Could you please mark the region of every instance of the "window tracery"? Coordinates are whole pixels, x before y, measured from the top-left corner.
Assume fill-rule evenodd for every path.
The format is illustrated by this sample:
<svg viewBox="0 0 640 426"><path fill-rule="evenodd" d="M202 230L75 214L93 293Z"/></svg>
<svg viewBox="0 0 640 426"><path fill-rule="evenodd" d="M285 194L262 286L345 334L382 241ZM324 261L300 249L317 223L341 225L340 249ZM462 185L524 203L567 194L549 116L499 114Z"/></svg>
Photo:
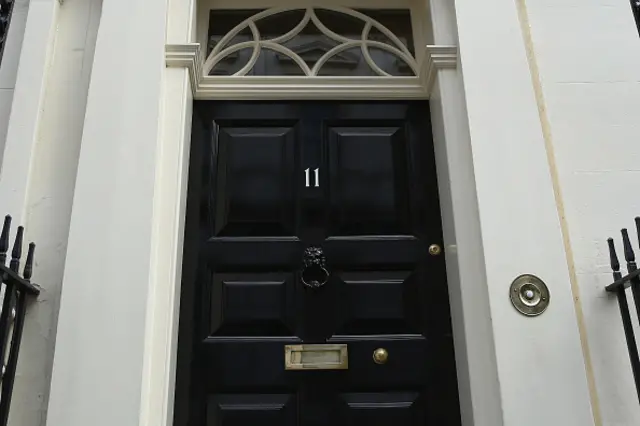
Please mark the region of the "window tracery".
<svg viewBox="0 0 640 426"><path fill-rule="evenodd" d="M419 68L414 54L410 14L408 10L380 10L368 12L340 7L310 7L306 8L277 8L255 11L215 11L218 15L211 15L211 27L218 32L209 32L209 44L203 70L205 76L305 76L309 77L332 76L376 76L385 77L408 76L414 77L419 75Z"/></svg>

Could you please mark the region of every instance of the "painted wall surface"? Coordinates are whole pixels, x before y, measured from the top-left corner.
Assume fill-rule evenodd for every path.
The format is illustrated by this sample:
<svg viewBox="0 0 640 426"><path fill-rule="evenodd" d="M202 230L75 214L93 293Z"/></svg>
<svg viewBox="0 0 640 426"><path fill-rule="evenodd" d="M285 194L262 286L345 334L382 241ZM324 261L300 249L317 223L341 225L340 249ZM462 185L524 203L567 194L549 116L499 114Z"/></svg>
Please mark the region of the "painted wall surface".
<svg viewBox="0 0 640 426"><path fill-rule="evenodd" d="M565 218L571 245L576 299L583 314L594 382L597 393L596 416L601 417L601 425L623 426L640 424L640 411L632 378L618 306L615 298L605 293L604 287L612 281L606 244L606 237L615 236L620 249L619 230L624 227L634 228L633 217L640 215L640 122L637 115L640 110L640 40L628 1L607 0L519 0L527 12L539 74L548 125L548 132L556 162Z"/></svg>
<svg viewBox="0 0 640 426"><path fill-rule="evenodd" d="M154 262L157 245L152 244L154 235L162 230L155 228L155 180L158 160L162 154L159 142L161 127L167 7L167 0L106 0L103 4L88 95L76 185L75 189L56 339L64 344L56 344L47 426L131 426L140 424L143 397L148 385L145 376L147 367L146 346L148 300L153 297Z"/></svg>
<svg viewBox="0 0 640 426"><path fill-rule="evenodd" d="M27 238L37 242L34 282L42 286L42 293L28 309L10 414L9 424L19 426L42 426L45 422L54 351L56 325L65 259L71 210L83 125L88 86L92 69L95 42L101 11L102 0L66 0L56 14L51 15L49 1L31 0L32 8L28 12L34 26L47 19L53 19L56 28L51 59L46 69L45 84L36 132L36 140L29 155L31 164L29 175L29 190L23 217L10 206L0 203L0 214L11 213L26 227ZM6 52L0 72L0 141L4 142L6 127L1 120L8 120L9 113L4 106L5 95L11 101L11 90L3 88L16 80L16 71L28 75L30 62L26 60L18 65L23 31L28 9L24 0L15 5L18 15L13 17L9 41L10 49ZM2 174L1 192L10 188L11 174ZM35 47L25 43L25 50Z"/></svg>
<svg viewBox="0 0 640 426"><path fill-rule="evenodd" d="M29 0L16 0L14 6L8 35L4 50L0 67L0 169L1 167L5 143L12 103L18 69L19 60L27 17L27 13L29 4Z"/></svg>

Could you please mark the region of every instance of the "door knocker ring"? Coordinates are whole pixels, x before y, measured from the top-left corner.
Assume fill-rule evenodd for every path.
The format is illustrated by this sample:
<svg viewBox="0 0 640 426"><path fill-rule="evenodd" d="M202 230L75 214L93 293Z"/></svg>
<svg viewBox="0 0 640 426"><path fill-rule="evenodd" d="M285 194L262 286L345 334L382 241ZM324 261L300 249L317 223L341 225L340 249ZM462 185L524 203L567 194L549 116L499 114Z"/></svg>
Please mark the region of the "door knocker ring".
<svg viewBox="0 0 640 426"><path fill-rule="evenodd" d="M330 274L326 268L326 259L323 250L318 247L309 247L304 251L303 258L303 268L300 275L302 283L309 288L318 288L323 286L328 282Z"/></svg>

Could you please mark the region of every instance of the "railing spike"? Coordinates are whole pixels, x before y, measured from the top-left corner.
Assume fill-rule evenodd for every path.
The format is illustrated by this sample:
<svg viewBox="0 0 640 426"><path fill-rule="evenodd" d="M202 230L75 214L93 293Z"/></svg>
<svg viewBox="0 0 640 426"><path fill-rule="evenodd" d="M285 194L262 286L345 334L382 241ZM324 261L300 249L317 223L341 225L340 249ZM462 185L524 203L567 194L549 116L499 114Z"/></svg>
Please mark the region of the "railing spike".
<svg viewBox="0 0 640 426"><path fill-rule="evenodd" d="M623 239L624 253L625 259L628 263L635 262L635 256L630 240L628 233L628 230L625 228L621 230L621 231Z"/></svg>
<svg viewBox="0 0 640 426"><path fill-rule="evenodd" d="M620 263L616 252L615 245L613 238L609 238L607 241L609 249L610 261L611 267L614 272L619 272L620 270Z"/></svg>
<svg viewBox="0 0 640 426"><path fill-rule="evenodd" d="M635 255L629 237L627 229L621 229L623 239L624 255L627 265L628 274L623 278L620 269L620 263L617 256L614 241L611 237L607 240L609 249L610 259L614 282L604 288L609 292L615 292L619 307L632 370L633 377L639 400L640 400L640 357L634 331L630 309L626 293L626 288L630 286L632 291L634 302L636 309L636 316L640 318L640 279L638 275L639 272L635 260ZM635 219L636 229L640 241L640 217Z"/></svg>
<svg viewBox="0 0 640 426"><path fill-rule="evenodd" d="M23 272L23 276L26 281L30 281L31 277L32 277L34 258L34 254L36 245L33 242L29 244L28 252Z"/></svg>
<svg viewBox="0 0 640 426"><path fill-rule="evenodd" d="M4 221L2 231L0 235L0 263L4 265L6 261L6 255L9 248L9 238L11 223L11 215L6 215Z"/></svg>
<svg viewBox="0 0 640 426"><path fill-rule="evenodd" d="M7 426L21 341L22 340L27 306L27 296L40 294L40 288L29 282L33 274L34 264L35 244L30 242L23 271L23 277L19 277L20 261L23 253L24 227L18 226L9 264L10 271L7 271L6 262L10 245L11 224L12 218L6 215L0 236L0 282L4 290L0 302L0 426ZM6 0L0 0L0 6L4 4ZM0 40L0 52L2 48L2 40Z"/></svg>
<svg viewBox="0 0 640 426"><path fill-rule="evenodd" d="M22 253L22 248L24 228L20 225L17 229L16 237L11 255L12 257L10 263L10 269L16 272L18 272L20 264L20 260Z"/></svg>

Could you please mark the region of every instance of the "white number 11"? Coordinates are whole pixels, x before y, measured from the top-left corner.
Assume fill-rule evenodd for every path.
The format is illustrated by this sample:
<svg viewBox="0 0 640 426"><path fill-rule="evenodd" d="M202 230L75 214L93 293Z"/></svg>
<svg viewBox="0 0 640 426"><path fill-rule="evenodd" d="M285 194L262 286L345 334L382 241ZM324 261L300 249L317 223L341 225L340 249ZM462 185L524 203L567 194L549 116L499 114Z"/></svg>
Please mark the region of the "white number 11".
<svg viewBox="0 0 640 426"><path fill-rule="evenodd" d="M310 187L310 170L308 167L305 171L306 183L306 187ZM317 168L314 170L315 178L315 187L319 187L319 168Z"/></svg>

